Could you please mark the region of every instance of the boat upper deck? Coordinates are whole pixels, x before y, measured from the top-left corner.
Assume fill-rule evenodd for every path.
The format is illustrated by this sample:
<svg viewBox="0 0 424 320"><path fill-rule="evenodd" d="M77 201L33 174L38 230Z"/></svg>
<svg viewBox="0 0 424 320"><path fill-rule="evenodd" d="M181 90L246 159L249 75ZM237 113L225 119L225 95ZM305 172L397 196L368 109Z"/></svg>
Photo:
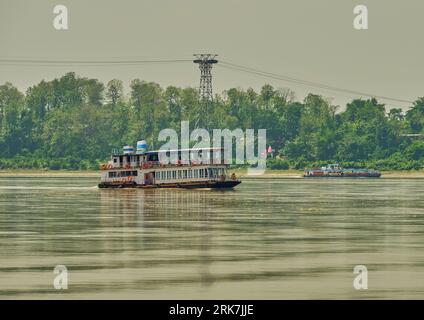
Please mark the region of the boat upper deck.
<svg viewBox="0 0 424 320"><path fill-rule="evenodd" d="M145 169L151 168L184 166L207 165L212 166L221 165L228 165L224 159L223 148L194 148L190 149L149 151L142 153L113 153L110 162L101 166L101 170L122 169L132 169L136 168ZM160 161L165 158L170 160L167 161Z"/></svg>

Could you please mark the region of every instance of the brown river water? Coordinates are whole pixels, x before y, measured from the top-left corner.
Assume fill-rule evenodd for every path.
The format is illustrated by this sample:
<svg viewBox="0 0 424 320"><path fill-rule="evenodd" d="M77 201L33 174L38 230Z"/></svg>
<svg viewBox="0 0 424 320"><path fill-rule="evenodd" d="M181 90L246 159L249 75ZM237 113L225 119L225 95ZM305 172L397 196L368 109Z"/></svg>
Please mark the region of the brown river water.
<svg viewBox="0 0 424 320"><path fill-rule="evenodd" d="M315 299L424 298L424 179L246 179L233 191L193 190L137 190L131 189L117 190L97 189L97 178L55 177L0 177L0 299L105 299ZM368 271L368 290L356 290L352 284L357 275L352 271L356 265L365 265ZM68 273L68 289L56 290L52 284L57 275L52 272L57 264L66 266Z"/></svg>

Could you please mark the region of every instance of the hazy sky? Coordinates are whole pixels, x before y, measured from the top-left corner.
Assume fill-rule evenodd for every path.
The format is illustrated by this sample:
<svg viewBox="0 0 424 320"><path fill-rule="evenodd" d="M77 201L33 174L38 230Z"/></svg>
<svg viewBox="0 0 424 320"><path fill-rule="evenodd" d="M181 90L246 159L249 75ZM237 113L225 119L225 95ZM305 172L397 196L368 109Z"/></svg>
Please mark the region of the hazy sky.
<svg viewBox="0 0 424 320"><path fill-rule="evenodd" d="M137 0L106 1L102 0L36 0L0 0L0 58L65 60L80 59L90 60L161 59L190 59L193 53L210 52L219 54L219 59L287 76L363 92L409 100L424 96L423 78L424 56L424 42L422 38L424 27L424 2L419 0L355 0ZM97 78L105 82L113 78L122 79L127 87L134 77L157 82L162 85L197 86L199 75L197 67L192 63L119 66L83 66L9 65L0 62L0 84L9 81L23 90L43 79L50 80L72 70L83 76ZM215 93L233 87L257 89L266 82L278 87L291 87L301 100L306 92L319 93L334 99L334 103L342 104L351 99L351 95L305 87L282 81L266 79L259 76L226 69L218 65L213 69ZM53 7L58 4L67 5L69 12L69 31L58 31L53 28ZM369 30L358 31L353 28L353 7L359 4L367 4L369 12ZM390 103L390 107L395 105L405 107L405 103Z"/></svg>

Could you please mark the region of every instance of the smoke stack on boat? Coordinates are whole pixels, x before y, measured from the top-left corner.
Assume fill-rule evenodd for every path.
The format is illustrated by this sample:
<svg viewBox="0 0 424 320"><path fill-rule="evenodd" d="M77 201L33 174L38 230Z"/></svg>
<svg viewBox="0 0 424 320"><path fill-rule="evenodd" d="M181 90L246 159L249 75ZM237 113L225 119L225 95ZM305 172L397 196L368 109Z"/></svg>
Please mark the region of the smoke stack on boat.
<svg viewBox="0 0 424 320"><path fill-rule="evenodd" d="M146 141L145 140L141 140L137 142L137 149L136 153L139 154L141 154L147 152L147 150L148 146Z"/></svg>
<svg viewBox="0 0 424 320"><path fill-rule="evenodd" d="M123 149L123 153L124 155L133 154L134 152L134 147L132 146L126 145L128 146L124 146Z"/></svg>

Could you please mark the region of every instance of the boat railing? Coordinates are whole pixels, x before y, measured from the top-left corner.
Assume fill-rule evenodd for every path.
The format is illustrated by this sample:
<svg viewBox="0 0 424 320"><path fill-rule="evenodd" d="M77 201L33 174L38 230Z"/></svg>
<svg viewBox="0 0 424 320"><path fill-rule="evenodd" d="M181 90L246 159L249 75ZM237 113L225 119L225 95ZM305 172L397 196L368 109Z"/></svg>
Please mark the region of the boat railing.
<svg viewBox="0 0 424 320"><path fill-rule="evenodd" d="M148 162L136 163L127 163L122 165L113 163L102 164L100 167L102 170L119 169L139 169L162 168L166 168L185 167L200 166L204 165L209 166L221 166L225 163L204 163L195 161L191 161L187 164L181 163L183 162L177 163L171 163L167 164L156 161L146 161Z"/></svg>

